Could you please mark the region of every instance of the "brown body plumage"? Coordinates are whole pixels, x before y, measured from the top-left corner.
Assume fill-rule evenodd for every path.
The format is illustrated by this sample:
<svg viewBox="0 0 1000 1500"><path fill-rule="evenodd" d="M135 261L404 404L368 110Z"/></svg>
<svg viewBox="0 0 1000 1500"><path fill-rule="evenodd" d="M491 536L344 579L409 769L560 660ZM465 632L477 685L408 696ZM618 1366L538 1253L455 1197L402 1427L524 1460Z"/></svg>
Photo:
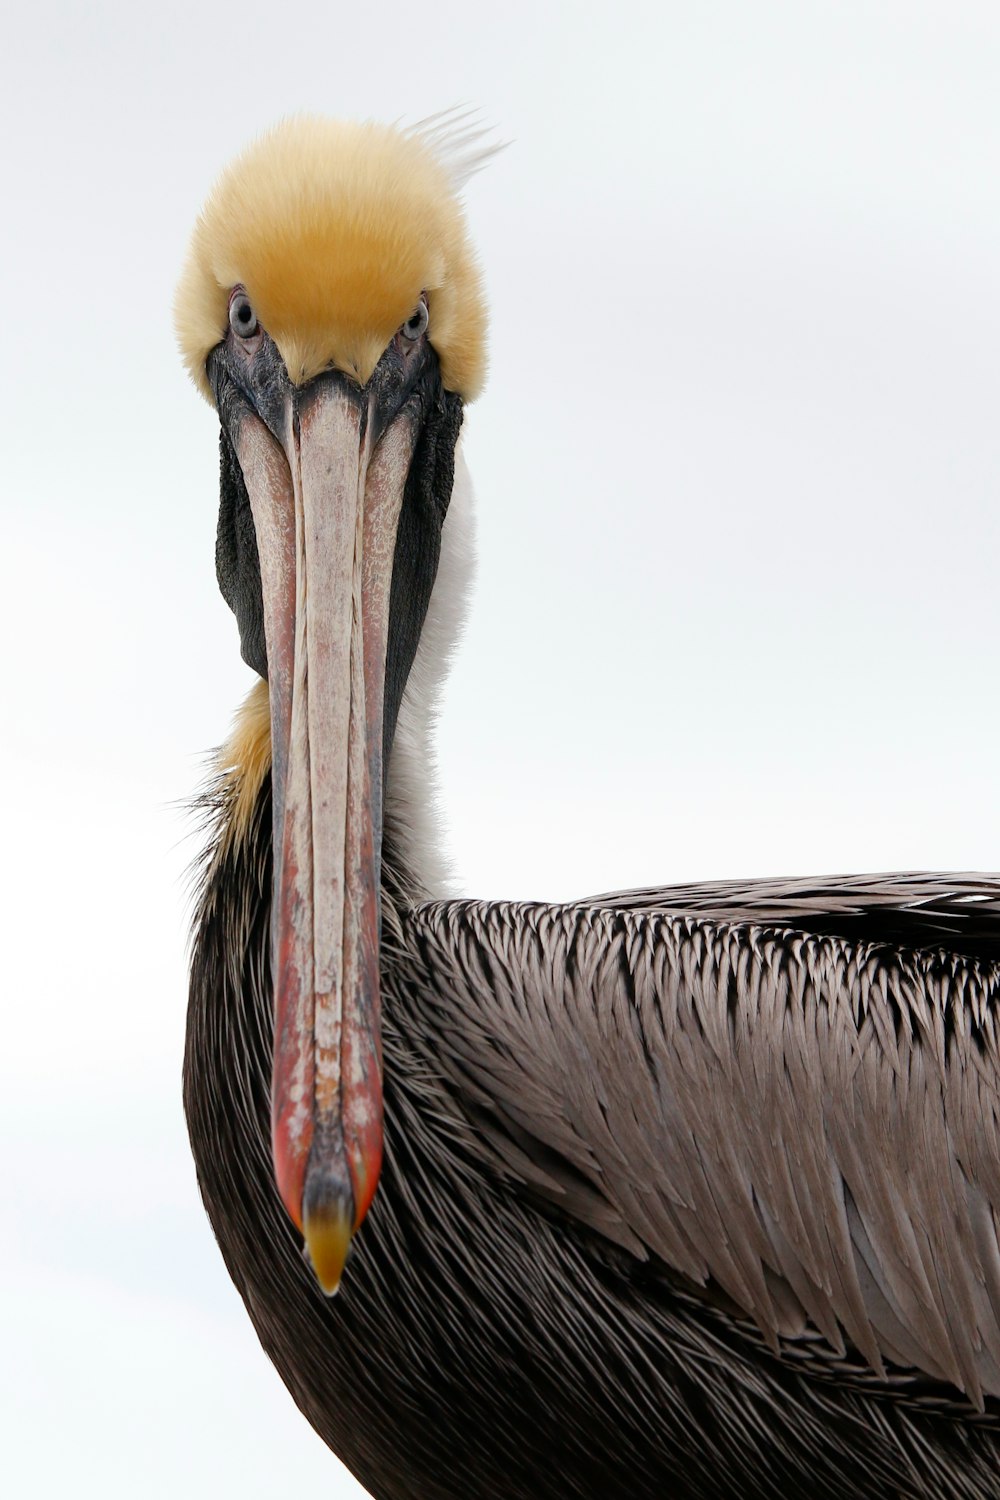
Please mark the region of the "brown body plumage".
<svg viewBox="0 0 1000 1500"><path fill-rule="evenodd" d="M562 906L408 902L388 875L382 972L386 1021L387 1161L381 1189L337 1300L322 1298L273 1189L267 1144L270 1008L268 968L269 804L265 788L251 829L207 880L193 978L185 1093L203 1191L226 1260L267 1350L304 1412L378 1500L724 1497L978 1497L998 1493L998 1345L996 1084L1000 943L1000 880L917 877L690 888Z"/></svg>

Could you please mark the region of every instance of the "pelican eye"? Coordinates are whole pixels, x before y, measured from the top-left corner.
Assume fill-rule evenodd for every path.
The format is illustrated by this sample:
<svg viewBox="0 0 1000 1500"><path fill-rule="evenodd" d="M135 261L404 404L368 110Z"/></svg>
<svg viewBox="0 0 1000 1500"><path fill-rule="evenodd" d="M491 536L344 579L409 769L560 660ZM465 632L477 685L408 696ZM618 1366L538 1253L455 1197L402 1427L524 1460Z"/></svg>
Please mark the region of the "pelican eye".
<svg viewBox="0 0 1000 1500"><path fill-rule="evenodd" d="M417 307L412 315L402 326L401 332L407 340L415 341L426 331L429 320L428 306L425 300L422 296Z"/></svg>
<svg viewBox="0 0 1000 1500"><path fill-rule="evenodd" d="M257 331L258 323L251 304L247 296L243 293L232 296L229 308L229 316L230 326L237 335L243 338L249 338Z"/></svg>

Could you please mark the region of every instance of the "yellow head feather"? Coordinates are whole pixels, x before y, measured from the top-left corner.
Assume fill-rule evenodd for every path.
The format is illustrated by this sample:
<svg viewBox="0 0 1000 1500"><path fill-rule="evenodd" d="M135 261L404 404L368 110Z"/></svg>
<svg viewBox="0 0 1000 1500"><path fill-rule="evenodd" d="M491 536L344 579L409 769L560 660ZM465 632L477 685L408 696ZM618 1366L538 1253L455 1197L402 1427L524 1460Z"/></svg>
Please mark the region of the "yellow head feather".
<svg viewBox="0 0 1000 1500"><path fill-rule="evenodd" d="M197 223L176 298L176 327L185 362L197 385L211 401L204 361L228 330L228 298L233 285L243 283L260 323L277 344L291 379L299 385L332 365L366 383L390 340L415 309L421 293L427 293L430 338L440 360L444 385L469 400L477 394L484 378L486 314L481 281L451 172L432 134L373 124L350 124L311 116L285 121L248 148L220 177Z"/></svg>

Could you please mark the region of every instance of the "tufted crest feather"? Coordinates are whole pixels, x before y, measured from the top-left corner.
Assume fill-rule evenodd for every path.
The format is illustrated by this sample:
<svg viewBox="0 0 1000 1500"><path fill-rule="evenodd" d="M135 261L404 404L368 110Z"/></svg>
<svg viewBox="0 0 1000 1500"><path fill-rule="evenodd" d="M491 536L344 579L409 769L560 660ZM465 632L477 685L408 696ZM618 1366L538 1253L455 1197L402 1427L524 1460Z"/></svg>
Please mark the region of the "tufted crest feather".
<svg viewBox="0 0 1000 1500"><path fill-rule="evenodd" d="M456 192L461 191L469 180L485 167L509 143L496 140L490 127L482 125L480 116L475 109L460 106L428 116L411 127L409 132L424 142L447 172Z"/></svg>
<svg viewBox="0 0 1000 1500"><path fill-rule="evenodd" d="M468 113L451 111L407 130L373 123L357 124L306 116L283 121L242 153L218 179L195 228L175 304L176 331L187 366L201 392L212 399L204 367L208 355L226 334L230 290L244 284L262 325L276 342L292 380L300 384L332 365L366 382L391 338L426 292L430 316L430 337L440 359L445 386L470 400L478 393L484 376L486 312L478 264L470 246L458 191L494 152Z"/></svg>

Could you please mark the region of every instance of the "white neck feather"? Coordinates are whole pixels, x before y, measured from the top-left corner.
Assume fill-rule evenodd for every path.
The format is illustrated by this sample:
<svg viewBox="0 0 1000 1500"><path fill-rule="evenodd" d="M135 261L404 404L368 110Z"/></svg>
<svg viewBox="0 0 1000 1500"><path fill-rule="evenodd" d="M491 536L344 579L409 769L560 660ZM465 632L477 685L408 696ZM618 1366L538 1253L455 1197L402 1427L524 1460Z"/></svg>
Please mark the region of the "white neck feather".
<svg viewBox="0 0 1000 1500"><path fill-rule="evenodd" d="M385 826L410 876L428 897L437 898L452 894L453 876L442 846L433 742L440 692L466 616L475 559L475 522L471 481L460 443L456 452L454 488L443 528L439 568L413 664L401 700L386 781Z"/></svg>

